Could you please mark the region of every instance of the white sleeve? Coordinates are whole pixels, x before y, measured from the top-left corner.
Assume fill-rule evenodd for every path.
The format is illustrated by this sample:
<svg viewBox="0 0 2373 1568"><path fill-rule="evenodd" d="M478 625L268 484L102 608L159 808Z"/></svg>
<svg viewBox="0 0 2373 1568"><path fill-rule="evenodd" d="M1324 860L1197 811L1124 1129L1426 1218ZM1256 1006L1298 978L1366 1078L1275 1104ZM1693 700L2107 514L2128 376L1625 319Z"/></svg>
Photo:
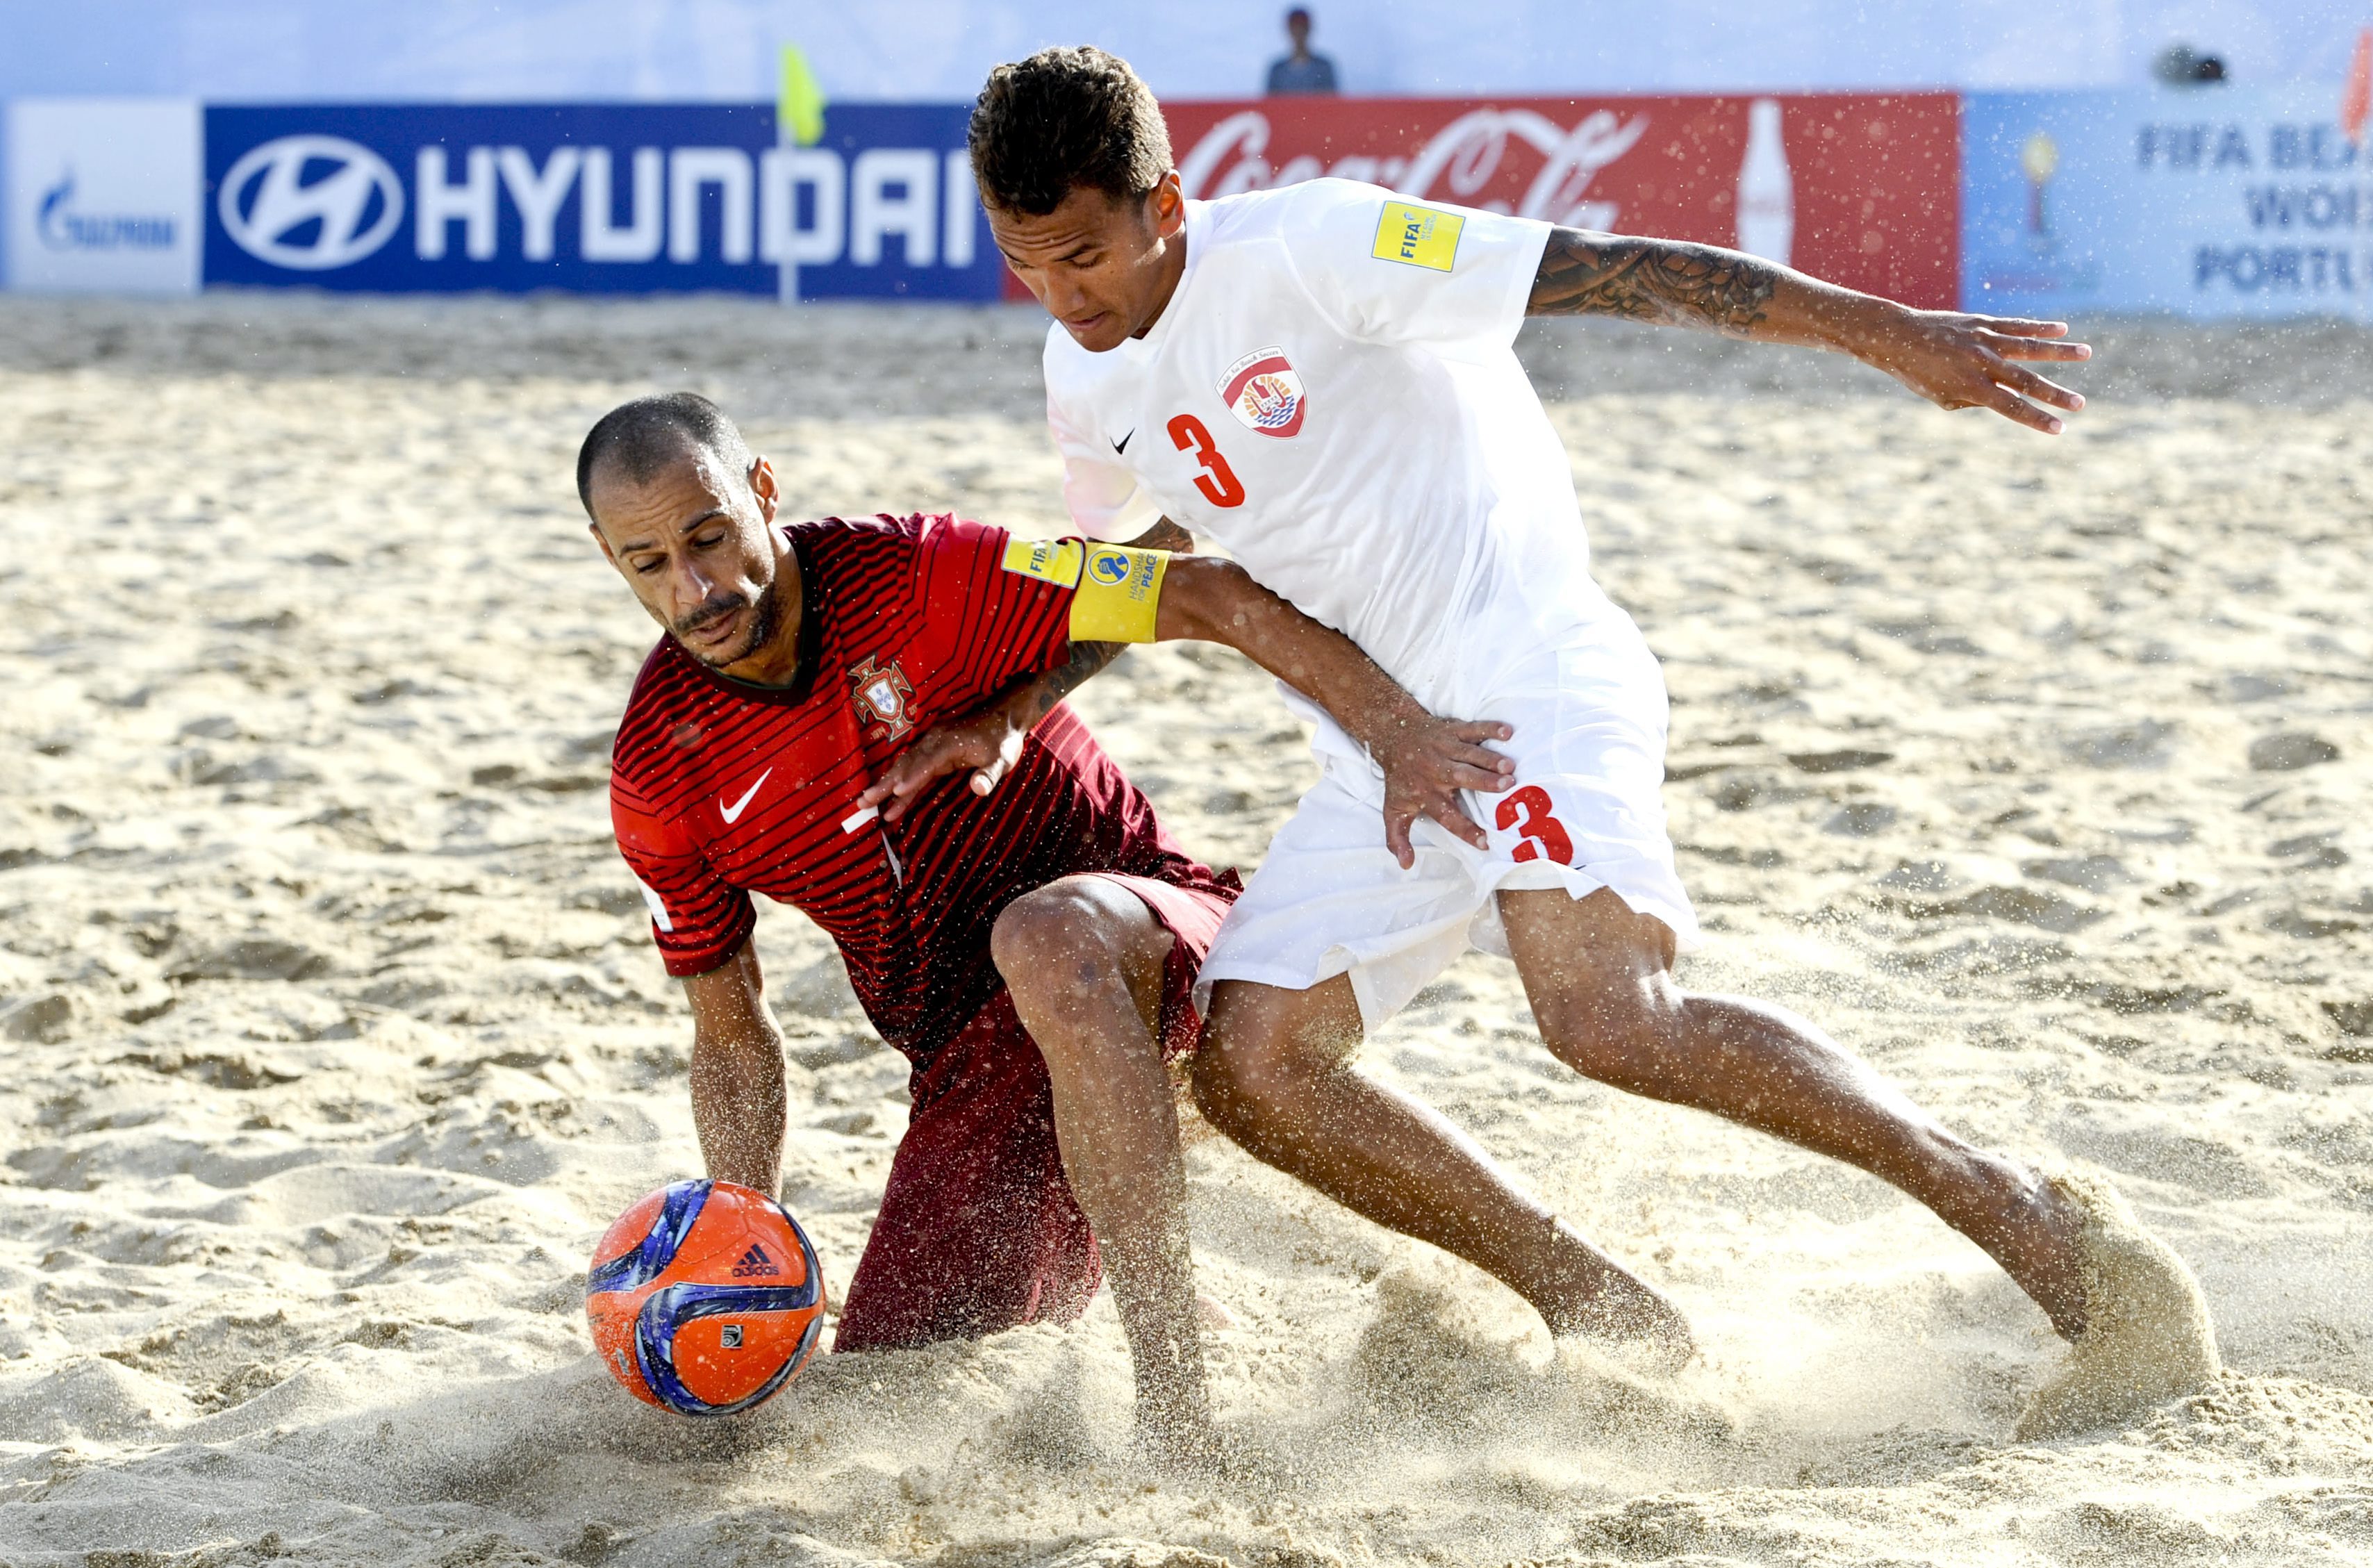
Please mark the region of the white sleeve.
<svg viewBox="0 0 2373 1568"><path fill-rule="evenodd" d="M1162 507L1093 431L1084 430L1067 415L1050 385L1047 404L1049 427L1064 466L1063 495L1069 514L1081 535L1095 540L1126 544L1141 536L1161 519Z"/></svg>
<svg viewBox="0 0 2373 1568"><path fill-rule="evenodd" d="M1366 342L1425 346L1455 357L1507 348L1517 333L1552 226L1545 222L1432 202L1417 202L1372 184L1321 178L1295 186L1281 228L1290 257L1314 299L1346 334Z"/></svg>

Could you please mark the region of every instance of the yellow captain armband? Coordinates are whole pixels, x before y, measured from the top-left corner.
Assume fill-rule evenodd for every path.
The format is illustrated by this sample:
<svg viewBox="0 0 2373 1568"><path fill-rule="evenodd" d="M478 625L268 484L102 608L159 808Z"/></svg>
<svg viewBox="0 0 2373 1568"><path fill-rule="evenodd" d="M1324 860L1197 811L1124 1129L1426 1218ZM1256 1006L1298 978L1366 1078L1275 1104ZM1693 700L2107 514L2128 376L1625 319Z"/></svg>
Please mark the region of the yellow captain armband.
<svg viewBox="0 0 2373 1568"><path fill-rule="evenodd" d="M1089 543L1070 614L1070 636L1072 642L1153 642L1161 589L1171 555L1164 551Z"/></svg>
<svg viewBox="0 0 2373 1568"><path fill-rule="evenodd" d="M1074 586L1080 579L1084 547L1080 541L1071 539L1043 541L1013 539L1007 544L1001 562L1004 570L1067 588Z"/></svg>

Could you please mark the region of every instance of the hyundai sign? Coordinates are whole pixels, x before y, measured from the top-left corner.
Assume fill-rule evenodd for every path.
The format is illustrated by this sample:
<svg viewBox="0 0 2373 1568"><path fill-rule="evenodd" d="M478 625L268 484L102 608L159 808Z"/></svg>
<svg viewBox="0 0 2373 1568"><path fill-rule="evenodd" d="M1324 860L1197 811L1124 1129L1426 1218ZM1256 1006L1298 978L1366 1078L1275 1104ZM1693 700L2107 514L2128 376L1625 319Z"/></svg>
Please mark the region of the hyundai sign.
<svg viewBox="0 0 2373 1568"><path fill-rule="evenodd" d="M424 106L211 107L205 111L205 280L209 284L294 286L379 292L557 289L586 292L726 291L765 295L997 298L999 280L963 148L964 111L951 107L853 106L831 110L821 146L779 146L770 105Z"/></svg>

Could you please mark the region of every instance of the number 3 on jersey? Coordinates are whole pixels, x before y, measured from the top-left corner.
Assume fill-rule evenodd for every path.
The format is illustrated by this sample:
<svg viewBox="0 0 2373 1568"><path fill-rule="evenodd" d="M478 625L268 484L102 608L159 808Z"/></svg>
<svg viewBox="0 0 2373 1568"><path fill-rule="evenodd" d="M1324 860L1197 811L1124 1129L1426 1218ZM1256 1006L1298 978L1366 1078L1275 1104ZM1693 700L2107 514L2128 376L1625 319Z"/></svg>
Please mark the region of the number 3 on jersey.
<svg viewBox="0 0 2373 1568"><path fill-rule="evenodd" d="M1523 839L1514 849L1510 858L1519 863L1543 859L1561 864L1572 865L1573 847L1566 827L1552 814L1552 803L1547 792L1537 786L1524 786L1501 798L1494 814L1495 825L1502 830L1514 828Z"/></svg>
<svg viewBox="0 0 2373 1568"><path fill-rule="evenodd" d="M1193 415L1182 414L1173 417L1165 427L1178 451L1191 453L1204 471L1193 480L1197 488L1215 508L1230 509L1242 505L1247 497L1241 484L1203 423Z"/></svg>

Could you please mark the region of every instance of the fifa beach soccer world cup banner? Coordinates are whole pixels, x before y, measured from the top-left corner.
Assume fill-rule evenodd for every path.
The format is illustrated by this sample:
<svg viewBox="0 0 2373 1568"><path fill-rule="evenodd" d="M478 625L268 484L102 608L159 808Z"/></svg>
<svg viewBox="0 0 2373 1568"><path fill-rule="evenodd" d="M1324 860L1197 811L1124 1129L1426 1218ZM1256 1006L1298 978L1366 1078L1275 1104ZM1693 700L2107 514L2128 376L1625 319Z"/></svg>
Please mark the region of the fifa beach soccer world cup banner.
<svg viewBox="0 0 2373 1568"><path fill-rule="evenodd" d="M292 105L210 107L205 111L204 282L383 292L564 290L598 293L719 291L762 295L996 298L998 285L964 146L964 110L958 106L835 106L815 146L780 146L772 105Z"/></svg>
<svg viewBox="0 0 2373 1568"><path fill-rule="evenodd" d="M1960 100L1952 93L1906 93L1478 99L1274 99L1165 105L1175 157L1188 195L1212 197L1329 175L1375 181L1413 197L1517 213L1560 224L1733 245L1839 283L1929 307L1952 308L1959 294Z"/></svg>
<svg viewBox="0 0 2373 1568"><path fill-rule="evenodd" d="M2164 311L2192 318L2334 315L2373 320L2373 134L2336 88L1971 95L1966 108L1964 299L1968 309L2011 314L2068 314L2091 310Z"/></svg>

